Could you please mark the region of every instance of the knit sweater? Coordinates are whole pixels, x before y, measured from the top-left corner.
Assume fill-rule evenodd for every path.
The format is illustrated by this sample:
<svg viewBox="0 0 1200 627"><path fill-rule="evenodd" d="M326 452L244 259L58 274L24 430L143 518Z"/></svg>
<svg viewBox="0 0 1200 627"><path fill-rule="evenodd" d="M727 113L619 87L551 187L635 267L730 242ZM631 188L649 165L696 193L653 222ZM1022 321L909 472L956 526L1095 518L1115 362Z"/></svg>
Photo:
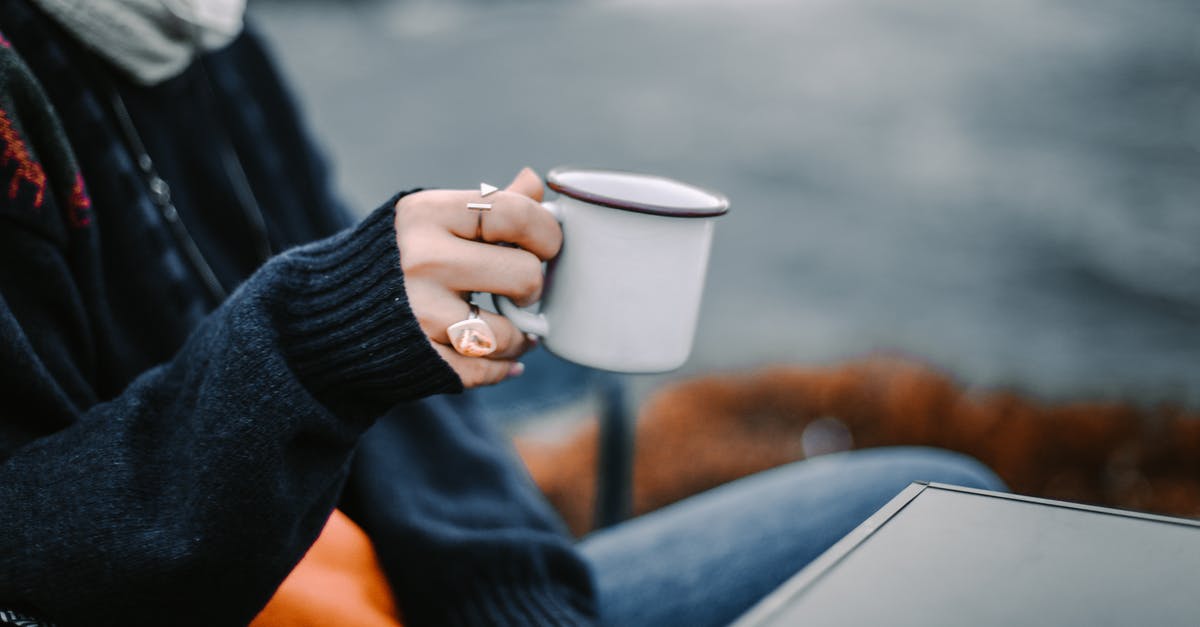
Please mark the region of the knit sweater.
<svg viewBox="0 0 1200 627"><path fill-rule="evenodd" d="M239 625L250 621L316 537L333 507L341 505L373 538L407 624L571 625L591 622L593 593L588 568L499 435L466 409L468 397L432 397L462 390L458 377L435 353L409 310L392 225L394 198L352 228L327 189L325 171L301 129L295 110L251 30L228 48L203 58L181 76L153 88L134 86L106 68L22 0L0 0L0 346L0 605L65 625ZM123 136L112 95L126 105L145 151ZM175 202L164 204L150 172L169 181ZM197 252L227 298L215 293L191 253ZM262 262L265 247L285 251Z"/></svg>

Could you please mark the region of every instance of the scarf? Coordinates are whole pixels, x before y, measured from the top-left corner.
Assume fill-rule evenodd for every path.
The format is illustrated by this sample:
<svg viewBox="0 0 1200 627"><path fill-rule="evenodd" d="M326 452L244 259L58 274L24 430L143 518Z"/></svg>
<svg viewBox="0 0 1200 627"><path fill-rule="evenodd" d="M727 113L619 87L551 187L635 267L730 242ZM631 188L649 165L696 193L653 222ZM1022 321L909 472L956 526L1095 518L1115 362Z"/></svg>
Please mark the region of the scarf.
<svg viewBox="0 0 1200 627"><path fill-rule="evenodd" d="M145 85L157 84L181 73L198 54L225 46L241 32L246 0L31 0L76 38L138 82Z"/></svg>

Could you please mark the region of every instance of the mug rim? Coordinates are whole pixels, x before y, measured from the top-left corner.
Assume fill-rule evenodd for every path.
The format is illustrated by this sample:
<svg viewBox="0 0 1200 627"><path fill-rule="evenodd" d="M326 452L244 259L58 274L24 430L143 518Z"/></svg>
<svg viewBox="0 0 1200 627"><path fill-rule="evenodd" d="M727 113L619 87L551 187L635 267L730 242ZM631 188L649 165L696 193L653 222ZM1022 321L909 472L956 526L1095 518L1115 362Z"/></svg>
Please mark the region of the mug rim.
<svg viewBox="0 0 1200 627"><path fill-rule="evenodd" d="M617 169L570 166L557 166L549 171L546 175L547 186L557 193L589 203L632 212L670 217L695 218L715 217L727 213L729 209L729 199L721 193L665 176ZM568 172L590 172L606 174L626 175L667 181L694 189L714 199L713 205L699 207L684 207L646 203L617 198L589 191L563 183L558 177Z"/></svg>

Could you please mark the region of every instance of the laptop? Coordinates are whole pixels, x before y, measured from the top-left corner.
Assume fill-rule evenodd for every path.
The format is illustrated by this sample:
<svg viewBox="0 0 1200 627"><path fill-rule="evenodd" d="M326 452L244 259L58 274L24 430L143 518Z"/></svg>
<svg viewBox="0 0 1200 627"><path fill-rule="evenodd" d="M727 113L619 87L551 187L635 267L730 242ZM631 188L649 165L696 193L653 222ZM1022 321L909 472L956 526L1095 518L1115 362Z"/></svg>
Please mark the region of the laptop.
<svg viewBox="0 0 1200 627"><path fill-rule="evenodd" d="M931 483L913 483L870 518L740 618L736 627L831 626L1009 627L1013 625L1080 626L1200 626L1200 522Z"/></svg>

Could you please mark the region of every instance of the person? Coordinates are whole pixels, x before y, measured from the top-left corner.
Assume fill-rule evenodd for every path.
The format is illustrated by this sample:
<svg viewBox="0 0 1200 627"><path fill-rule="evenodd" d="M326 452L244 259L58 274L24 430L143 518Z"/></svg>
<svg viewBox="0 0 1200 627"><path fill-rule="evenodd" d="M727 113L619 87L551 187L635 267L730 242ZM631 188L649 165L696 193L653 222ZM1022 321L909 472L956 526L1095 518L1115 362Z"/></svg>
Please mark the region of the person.
<svg viewBox="0 0 1200 627"><path fill-rule="evenodd" d="M575 542L530 480L504 440L460 392L521 375L520 357L533 343L499 315L478 313L494 333L495 352L473 357L453 349L446 329L474 313L463 296L480 290L531 303L541 291L541 262L555 256L563 235L538 205L543 185L528 168L493 196L487 217L464 210L477 191L430 190L399 193L354 225L331 191L327 172L260 40L243 23L238 2L0 0L0 345L4 404L0 412L0 617L24 617L66 625L243 625L261 617L318 549L368 551L398 619L409 625L721 624L730 621L916 478L996 489L999 480L975 462L948 453L915 449L877 450L804 462L737 482ZM315 624L349 624L336 614L312 618Z"/></svg>

